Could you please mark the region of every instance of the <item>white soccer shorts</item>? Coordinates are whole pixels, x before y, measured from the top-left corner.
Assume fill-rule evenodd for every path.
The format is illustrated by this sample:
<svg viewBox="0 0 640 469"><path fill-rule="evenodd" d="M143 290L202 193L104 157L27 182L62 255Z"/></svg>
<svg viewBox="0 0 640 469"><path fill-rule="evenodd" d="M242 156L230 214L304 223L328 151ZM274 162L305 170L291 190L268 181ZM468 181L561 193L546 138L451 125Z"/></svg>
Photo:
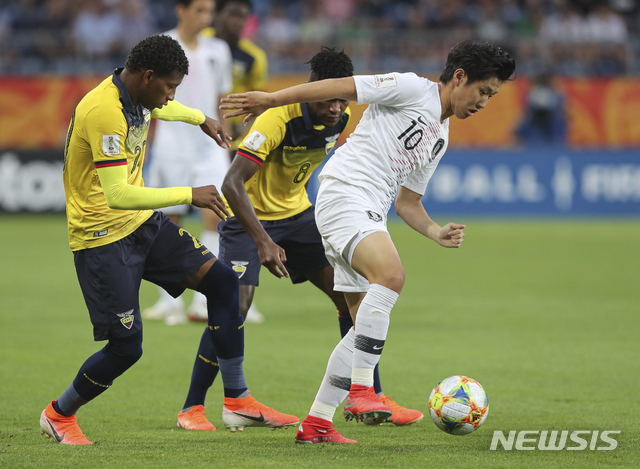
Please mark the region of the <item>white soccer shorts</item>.
<svg viewBox="0 0 640 469"><path fill-rule="evenodd" d="M326 256L334 270L334 290L345 292L367 292L369 288L369 282L351 267L352 258L356 247L362 239L371 234L380 231L388 233L387 226L387 213L383 212L378 202L365 189L351 185L330 177L324 177L321 182L317 198L315 212L317 226L322 237Z"/></svg>
<svg viewBox="0 0 640 469"><path fill-rule="evenodd" d="M230 161L227 150L221 149L207 155L203 154L196 159L191 155L184 157L180 155L172 155L169 159L164 155L152 154L146 186L159 188L170 187L197 187L209 185L215 185L219 192L226 173L230 165ZM167 215L183 215L189 212L189 205L176 206L161 208L162 212Z"/></svg>

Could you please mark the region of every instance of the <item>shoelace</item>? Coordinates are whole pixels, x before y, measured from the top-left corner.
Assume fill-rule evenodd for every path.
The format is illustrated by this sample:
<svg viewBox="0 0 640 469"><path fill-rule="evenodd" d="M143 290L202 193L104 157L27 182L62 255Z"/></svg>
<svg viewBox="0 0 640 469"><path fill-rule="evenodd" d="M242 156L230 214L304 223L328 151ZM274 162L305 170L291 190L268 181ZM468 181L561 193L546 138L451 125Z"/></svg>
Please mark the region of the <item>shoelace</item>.
<svg viewBox="0 0 640 469"><path fill-rule="evenodd" d="M189 420L190 420L198 424L208 422L204 413L204 409L209 408L207 407L202 407L202 412L197 411L200 406L196 406L189 410Z"/></svg>
<svg viewBox="0 0 640 469"><path fill-rule="evenodd" d="M86 438L81 429L77 423L76 417L75 415L71 417L65 418L65 421L61 421L61 429L60 429L65 437L68 436L76 438Z"/></svg>

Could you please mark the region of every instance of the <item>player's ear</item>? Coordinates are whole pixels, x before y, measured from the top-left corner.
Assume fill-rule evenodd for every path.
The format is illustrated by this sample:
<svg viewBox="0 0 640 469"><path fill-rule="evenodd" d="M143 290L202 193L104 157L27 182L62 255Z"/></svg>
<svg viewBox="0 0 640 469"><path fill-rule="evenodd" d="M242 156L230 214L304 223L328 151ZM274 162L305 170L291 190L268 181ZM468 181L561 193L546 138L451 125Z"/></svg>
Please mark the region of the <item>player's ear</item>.
<svg viewBox="0 0 640 469"><path fill-rule="evenodd" d="M464 81L465 76L466 78L466 73L464 69L459 68L455 71L453 75L454 83L456 86L460 86Z"/></svg>
<svg viewBox="0 0 640 469"><path fill-rule="evenodd" d="M153 70L147 69L149 70L145 70L142 77L143 83L146 85L148 85L152 78L154 78L155 74L154 74Z"/></svg>

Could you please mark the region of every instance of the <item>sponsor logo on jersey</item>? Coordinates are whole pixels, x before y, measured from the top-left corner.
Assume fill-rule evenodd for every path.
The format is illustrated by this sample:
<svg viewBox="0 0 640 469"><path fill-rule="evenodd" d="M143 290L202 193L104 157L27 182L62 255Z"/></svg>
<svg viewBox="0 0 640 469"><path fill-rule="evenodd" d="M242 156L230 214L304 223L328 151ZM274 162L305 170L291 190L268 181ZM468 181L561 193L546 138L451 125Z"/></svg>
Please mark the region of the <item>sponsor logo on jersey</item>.
<svg viewBox="0 0 640 469"><path fill-rule="evenodd" d="M376 88L378 89L397 86L397 80L395 74L387 74L383 75L375 75L375 80Z"/></svg>
<svg viewBox="0 0 640 469"><path fill-rule="evenodd" d="M325 147L326 153L328 156L331 151L332 151L336 144L336 142L334 141L332 142L328 142Z"/></svg>
<svg viewBox="0 0 640 469"><path fill-rule="evenodd" d="M435 159L437 156L442 150L444 148L445 142L443 138L439 138L436 142L432 150L431 155L431 160Z"/></svg>
<svg viewBox="0 0 640 469"><path fill-rule="evenodd" d="M246 265L250 263L246 261L231 261L233 267L232 268L237 274L240 279L245 273L247 269Z"/></svg>
<svg viewBox="0 0 640 469"><path fill-rule="evenodd" d="M116 134L102 134L102 140L103 154L107 156L114 156L120 154L120 136Z"/></svg>
<svg viewBox="0 0 640 469"><path fill-rule="evenodd" d="M375 212L371 211L366 211L367 214L370 219L375 222L381 222L382 220L382 216L379 214Z"/></svg>
<svg viewBox="0 0 640 469"><path fill-rule="evenodd" d="M104 236L108 234L108 229L106 229L98 232L94 232L93 237L95 238Z"/></svg>
<svg viewBox="0 0 640 469"><path fill-rule="evenodd" d="M244 141L243 145L250 150L257 151L266 140L268 138L256 130L253 130Z"/></svg>
<svg viewBox="0 0 640 469"><path fill-rule="evenodd" d="M340 135L339 133L336 134L332 136L326 137L325 136L325 140L330 143L331 142L336 142L338 139Z"/></svg>
<svg viewBox="0 0 640 469"><path fill-rule="evenodd" d="M120 319L120 321L123 325L125 327L128 329L132 328L134 322L133 309L130 310L124 313L118 313L117 315Z"/></svg>

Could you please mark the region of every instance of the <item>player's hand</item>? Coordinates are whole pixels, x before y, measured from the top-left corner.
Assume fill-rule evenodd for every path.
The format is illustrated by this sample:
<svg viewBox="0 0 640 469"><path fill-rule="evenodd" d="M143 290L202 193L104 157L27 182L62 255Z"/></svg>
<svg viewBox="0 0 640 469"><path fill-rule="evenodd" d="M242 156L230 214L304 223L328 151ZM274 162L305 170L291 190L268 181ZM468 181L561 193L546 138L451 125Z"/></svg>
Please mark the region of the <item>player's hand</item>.
<svg viewBox="0 0 640 469"><path fill-rule="evenodd" d="M464 228L467 226L454 223L449 223L438 230L436 241L442 246L449 248L459 248L463 242L464 236Z"/></svg>
<svg viewBox="0 0 640 469"><path fill-rule="evenodd" d="M267 268L272 274L279 278L283 278L284 277L289 278L289 274L284 265L286 261L286 255L284 250L270 239L262 243L257 244L261 264Z"/></svg>
<svg viewBox="0 0 640 469"><path fill-rule="evenodd" d="M211 137L221 148L228 149L231 147L230 143L232 140L230 136L226 132L222 124L218 121L210 117L205 116L205 121L200 126L204 133Z"/></svg>
<svg viewBox="0 0 640 469"><path fill-rule="evenodd" d="M215 186L211 185L193 188L192 189L192 205L201 208L211 209L217 216L223 220L226 220L230 215L223 200Z"/></svg>
<svg viewBox="0 0 640 469"><path fill-rule="evenodd" d="M233 111L223 115L225 119L237 116L246 115L242 122L246 125L252 119L263 113L273 105L270 93L254 91L237 94L231 94L221 100L220 110Z"/></svg>

